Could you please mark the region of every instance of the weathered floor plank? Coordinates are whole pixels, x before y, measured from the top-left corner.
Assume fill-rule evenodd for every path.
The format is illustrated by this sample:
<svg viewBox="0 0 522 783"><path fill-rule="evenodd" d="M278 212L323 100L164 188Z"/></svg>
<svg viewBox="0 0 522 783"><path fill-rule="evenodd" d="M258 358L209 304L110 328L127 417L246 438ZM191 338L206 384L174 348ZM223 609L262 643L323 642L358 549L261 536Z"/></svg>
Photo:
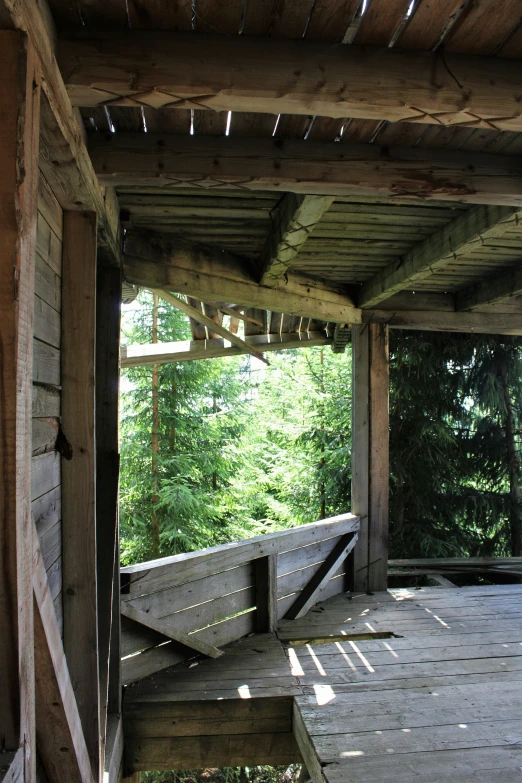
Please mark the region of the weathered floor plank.
<svg viewBox="0 0 522 783"><path fill-rule="evenodd" d="M482 783L522 780L522 584L474 588L429 588L390 591L373 595L341 594L325 601L299 620L281 620L275 633L255 634L228 646L219 660L202 660L167 669L126 689L124 716L129 744L126 761L130 769L172 768L176 761L237 760L253 765L258 758L290 761L293 751L288 742L289 709L293 702L293 729L299 750L315 783L412 783L420 778L426 783Z"/></svg>

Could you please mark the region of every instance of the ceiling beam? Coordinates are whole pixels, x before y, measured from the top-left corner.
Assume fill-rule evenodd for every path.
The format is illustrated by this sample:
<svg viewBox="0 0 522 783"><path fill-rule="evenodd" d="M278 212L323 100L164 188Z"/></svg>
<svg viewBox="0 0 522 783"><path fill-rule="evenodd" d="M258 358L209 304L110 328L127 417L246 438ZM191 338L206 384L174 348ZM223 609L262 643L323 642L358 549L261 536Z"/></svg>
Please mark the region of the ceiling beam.
<svg viewBox="0 0 522 783"><path fill-rule="evenodd" d="M362 323L377 323L386 324L391 328L430 331L509 335L522 335L522 313L457 312L452 313L437 311L412 311L364 310L362 316Z"/></svg>
<svg viewBox="0 0 522 783"><path fill-rule="evenodd" d="M515 60L433 52L404 51L380 47L345 46L340 43L287 40L206 34L137 30L68 30L60 39L58 60L71 100L75 106L119 105L268 113L314 115L336 118L348 117L445 125L460 125L522 132L522 110L519 97L522 78L522 62Z"/></svg>
<svg viewBox="0 0 522 783"><path fill-rule="evenodd" d="M227 251L195 244L157 233L132 230L125 235L124 274L127 281L147 288L167 290L189 295L200 300L217 303L224 301L245 306L317 319L323 321L360 322L361 314L343 287L329 286L294 273L288 275L278 286L271 288L259 284L248 260Z"/></svg>
<svg viewBox="0 0 522 783"><path fill-rule="evenodd" d="M400 291L406 289L413 290L418 282L425 279L439 271L449 264L467 256L473 251L481 248L486 240L499 237L511 230L522 215L522 211L500 206L478 206L466 212L439 230L364 283L357 304L364 309L374 307Z"/></svg>
<svg viewBox="0 0 522 783"><path fill-rule="evenodd" d="M236 335L226 329L219 323L210 318L175 295L163 290L155 289L151 290L171 305L208 328L209 334L214 333L219 334L231 343L242 349L243 352L248 353L267 364L269 363L262 354Z"/></svg>
<svg viewBox="0 0 522 783"><path fill-rule="evenodd" d="M134 345L122 346L121 353L121 368L203 359L242 355L247 352L235 345L226 345L222 338L215 339L141 345ZM327 336L326 332L301 332L303 333L258 335L246 337L244 342L262 352L328 345L332 343L332 338Z"/></svg>
<svg viewBox="0 0 522 783"><path fill-rule="evenodd" d="M520 265L499 276L493 278L489 278L475 286L470 287L459 292L455 295L456 309L459 311L469 311L487 306L498 305L504 303L508 300L522 295L522 262Z"/></svg>
<svg viewBox="0 0 522 783"><path fill-rule="evenodd" d="M272 230L268 238L263 251L261 263L261 284L269 286L276 285L284 276L288 268L292 263L324 213L328 210L334 201L333 197L305 195L305 196L287 193L281 200L272 214Z"/></svg>
<svg viewBox="0 0 522 783"><path fill-rule="evenodd" d="M98 178L103 185L154 187L168 189L186 186L213 190L236 188L242 191L257 190L332 196L415 197L465 203L505 204L522 207L522 158L501 155L412 147L381 147L377 145L250 138L208 137L118 132L113 134L89 134L89 151Z"/></svg>

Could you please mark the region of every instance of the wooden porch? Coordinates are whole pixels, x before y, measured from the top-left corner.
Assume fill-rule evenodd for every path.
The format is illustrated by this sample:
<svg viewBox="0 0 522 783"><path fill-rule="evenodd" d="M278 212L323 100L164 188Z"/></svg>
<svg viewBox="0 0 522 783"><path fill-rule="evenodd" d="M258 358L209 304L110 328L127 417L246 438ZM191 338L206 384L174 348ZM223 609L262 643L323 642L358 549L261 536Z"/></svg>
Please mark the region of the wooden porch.
<svg viewBox="0 0 522 783"><path fill-rule="evenodd" d="M233 765L284 764L304 760L313 783L378 783L395 780L453 781L460 783L521 780L522 757L522 613L520 608L522 585L499 585L482 587L397 589L370 595L341 593L320 603L301 619L280 621L275 632L254 634L228 645L219 660L202 660L172 667L127 687L124 702L125 762L129 771Z"/></svg>

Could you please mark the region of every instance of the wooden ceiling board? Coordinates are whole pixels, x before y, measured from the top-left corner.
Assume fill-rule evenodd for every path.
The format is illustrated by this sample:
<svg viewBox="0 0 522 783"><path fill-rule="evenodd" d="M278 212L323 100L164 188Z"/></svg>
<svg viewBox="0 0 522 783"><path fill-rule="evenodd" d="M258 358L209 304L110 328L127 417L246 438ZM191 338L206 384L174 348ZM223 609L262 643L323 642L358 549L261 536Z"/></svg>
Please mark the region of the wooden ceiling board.
<svg viewBox="0 0 522 783"><path fill-rule="evenodd" d="M360 45L387 46L407 13L411 0L375 0L368 0L367 6L356 34L353 43Z"/></svg>
<svg viewBox="0 0 522 783"><path fill-rule="evenodd" d="M352 21L360 4L360 0L316 0L306 32L306 39L309 40L338 42L342 40Z"/></svg>
<svg viewBox="0 0 522 783"><path fill-rule="evenodd" d="M125 0L128 8L129 23L131 28L154 29L166 29L176 31L190 31L192 27L192 0Z"/></svg>
<svg viewBox="0 0 522 783"><path fill-rule="evenodd" d="M447 52L487 55L492 55L512 33L518 24L522 13L520 0L488 0L475 0L461 17L444 42L444 48Z"/></svg>
<svg viewBox="0 0 522 783"><path fill-rule="evenodd" d="M454 21L467 0L423 0L417 2L414 14L408 24L401 33L396 43L398 48L432 51Z"/></svg>
<svg viewBox="0 0 522 783"><path fill-rule="evenodd" d="M243 0L196 0L195 5L195 24L194 29L199 32L205 32L218 33L228 35L238 34L240 30L241 22Z"/></svg>
<svg viewBox="0 0 522 783"><path fill-rule="evenodd" d="M289 38L302 38L307 28L309 17L314 5L314 0L266 0L262 3L257 0L247 0L243 31L243 35L250 35Z"/></svg>

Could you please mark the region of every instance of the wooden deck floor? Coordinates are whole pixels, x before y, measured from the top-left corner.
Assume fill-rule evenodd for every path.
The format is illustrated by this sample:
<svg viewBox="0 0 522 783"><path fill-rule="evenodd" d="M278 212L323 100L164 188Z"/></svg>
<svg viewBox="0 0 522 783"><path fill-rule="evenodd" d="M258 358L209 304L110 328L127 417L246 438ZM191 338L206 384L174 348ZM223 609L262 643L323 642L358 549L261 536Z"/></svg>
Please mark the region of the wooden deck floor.
<svg viewBox="0 0 522 783"><path fill-rule="evenodd" d="M357 596L339 595L319 605L300 621L281 621L277 634L255 635L230 646L224 657L181 670L171 669L127 688L124 709L128 769L163 769L221 764L285 763L299 759L292 732L315 783L372 783L422 780L426 783L478 783L484 781L522 781L522 585L454 589L426 588ZM388 638L349 638L356 634L394 634Z"/></svg>

